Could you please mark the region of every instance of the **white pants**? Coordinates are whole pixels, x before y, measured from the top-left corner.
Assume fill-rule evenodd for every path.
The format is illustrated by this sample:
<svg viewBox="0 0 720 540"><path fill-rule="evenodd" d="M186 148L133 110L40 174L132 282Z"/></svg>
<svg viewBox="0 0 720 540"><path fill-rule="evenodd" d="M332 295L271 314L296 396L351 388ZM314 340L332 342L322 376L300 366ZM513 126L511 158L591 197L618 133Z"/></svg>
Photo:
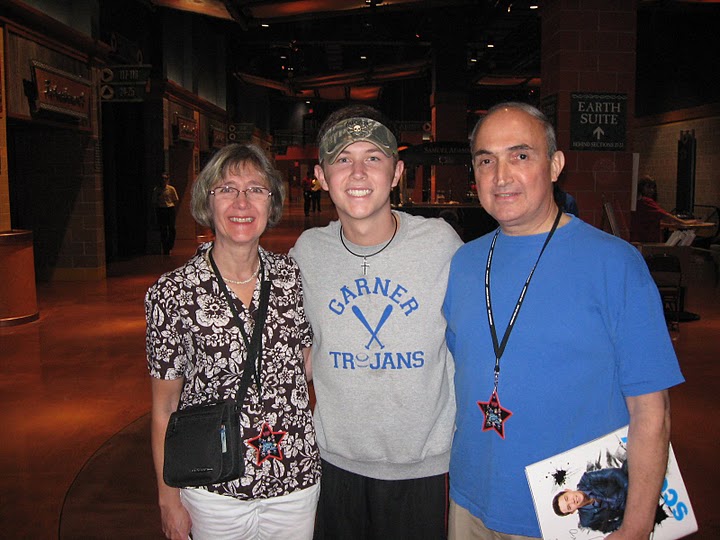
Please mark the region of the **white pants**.
<svg viewBox="0 0 720 540"><path fill-rule="evenodd" d="M181 489L181 499L192 520L192 540L265 540L286 539L310 540L313 535L316 510L320 488L319 483L314 486L282 496L246 501L209 492L203 489Z"/></svg>

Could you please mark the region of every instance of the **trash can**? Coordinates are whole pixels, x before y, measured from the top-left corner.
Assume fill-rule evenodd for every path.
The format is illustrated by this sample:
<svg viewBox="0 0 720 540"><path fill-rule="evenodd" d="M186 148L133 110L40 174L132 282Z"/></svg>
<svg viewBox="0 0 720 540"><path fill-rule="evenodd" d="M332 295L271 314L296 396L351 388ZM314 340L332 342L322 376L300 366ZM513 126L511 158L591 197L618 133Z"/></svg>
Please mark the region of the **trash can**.
<svg viewBox="0 0 720 540"><path fill-rule="evenodd" d="M25 230L0 231L0 327L18 325L34 321L39 318L36 290L32 231Z"/></svg>

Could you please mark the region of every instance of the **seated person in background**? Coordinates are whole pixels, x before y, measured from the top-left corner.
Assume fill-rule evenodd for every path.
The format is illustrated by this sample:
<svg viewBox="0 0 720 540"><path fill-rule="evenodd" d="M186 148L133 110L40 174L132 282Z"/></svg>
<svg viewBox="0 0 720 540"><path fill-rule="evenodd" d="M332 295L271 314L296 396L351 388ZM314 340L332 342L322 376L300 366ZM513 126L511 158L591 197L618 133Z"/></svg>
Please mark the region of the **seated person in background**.
<svg viewBox="0 0 720 540"><path fill-rule="evenodd" d="M656 201L657 197L657 184L650 176L644 176L638 183L638 196L636 209L631 216L631 242L663 242L662 223L667 223L679 225L688 225L696 222L696 220L685 220L675 216L662 208Z"/></svg>

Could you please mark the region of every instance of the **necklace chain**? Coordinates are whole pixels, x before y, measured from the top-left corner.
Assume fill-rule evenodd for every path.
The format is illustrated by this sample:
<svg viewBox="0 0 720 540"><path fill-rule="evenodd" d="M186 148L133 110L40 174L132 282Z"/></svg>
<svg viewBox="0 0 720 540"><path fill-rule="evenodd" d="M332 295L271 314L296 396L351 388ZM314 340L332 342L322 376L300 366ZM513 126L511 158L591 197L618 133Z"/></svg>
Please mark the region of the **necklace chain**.
<svg viewBox="0 0 720 540"><path fill-rule="evenodd" d="M234 280L221 276L224 281L231 284L239 285L243 285L248 283L254 279L258 274L260 269L260 260L256 269L253 273L248 279L240 281L241 280Z"/></svg>
<svg viewBox="0 0 720 540"><path fill-rule="evenodd" d="M391 244L395 237L398 229L398 220L395 214L391 214L394 221L394 230L392 235L385 245L375 252L370 254L364 255L356 253L349 249L345 243L344 238L342 224L340 226L340 239L343 246L347 252L356 257L360 257L364 260L361 266L363 271L363 275L367 275L367 269L369 266L366 259L379 254L384 250Z"/></svg>

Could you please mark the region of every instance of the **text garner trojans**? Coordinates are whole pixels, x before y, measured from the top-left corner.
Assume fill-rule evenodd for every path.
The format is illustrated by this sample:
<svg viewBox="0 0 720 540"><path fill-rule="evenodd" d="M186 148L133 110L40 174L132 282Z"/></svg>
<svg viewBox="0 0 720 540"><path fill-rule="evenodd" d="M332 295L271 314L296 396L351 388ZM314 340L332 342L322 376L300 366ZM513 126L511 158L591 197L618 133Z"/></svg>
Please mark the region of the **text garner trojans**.
<svg viewBox="0 0 720 540"><path fill-rule="evenodd" d="M380 277L374 279L358 278L350 284L340 287L338 294L329 301L328 309L337 316L346 316L356 320L347 324L360 323L367 332L367 338L355 352L339 351L329 351L330 359L335 369L410 369L424 367L424 351L405 351L393 352L386 350L381 332L390 318L401 315L408 317L420 307L417 299L402 285ZM370 295L387 298L386 304L374 302L372 307L361 307L355 304L357 300Z"/></svg>

